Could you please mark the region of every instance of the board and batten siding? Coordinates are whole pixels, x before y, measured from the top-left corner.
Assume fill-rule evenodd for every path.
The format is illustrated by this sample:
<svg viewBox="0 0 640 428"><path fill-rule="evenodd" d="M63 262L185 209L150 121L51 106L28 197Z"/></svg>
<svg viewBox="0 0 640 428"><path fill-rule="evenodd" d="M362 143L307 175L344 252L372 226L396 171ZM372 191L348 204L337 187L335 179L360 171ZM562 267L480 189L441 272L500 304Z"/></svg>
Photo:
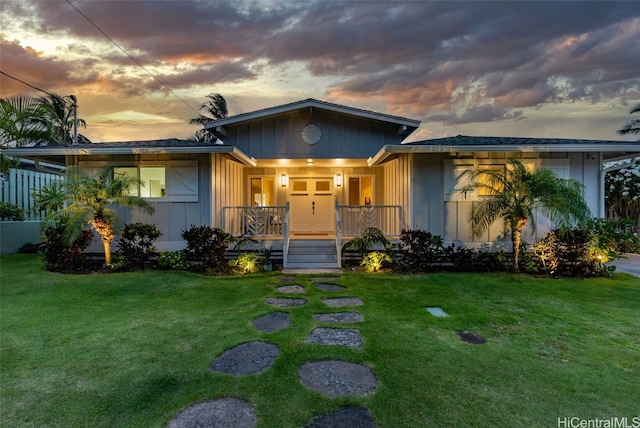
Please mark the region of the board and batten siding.
<svg viewBox="0 0 640 428"><path fill-rule="evenodd" d="M412 203L411 198L411 174L410 155L402 155L394 159L383 164L383 205L396 205L400 206L401 228L411 228L410 208Z"/></svg>
<svg viewBox="0 0 640 428"><path fill-rule="evenodd" d="M210 189L210 170L209 155L187 154L151 154L147 155L121 155L84 157L76 164L89 176L108 164L120 167L133 166L165 166L165 178L166 198L151 198L147 200L155 210L153 214L149 215L136 208L118 208L120 225L138 222L153 224L162 232L155 245L158 251L178 250L184 248L185 244L181 236L182 231L193 225L209 225L211 221L211 194L204 189ZM102 252L101 245L97 236L88 251Z"/></svg>
<svg viewBox="0 0 640 428"><path fill-rule="evenodd" d="M504 165L507 159L511 157L520 159L526 164L551 170L559 177L577 179L585 184L585 197L592 212L597 209L598 174L596 165L582 153L527 153L525 158L521 153L498 153L470 153L456 158L447 154L414 154L411 162L412 166L411 186L412 190L412 227L422 229L442 237L446 243L456 242L461 243L470 248L487 248L493 251L502 250L511 251L510 234L504 232L502 224L497 220L481 237L473 237L468 221L473 202L478 197L472 192L466 195L460 191L469 181L469 176L464 172L480 165ZM526 241L531 242L545 234L554 225L542 215L536 212L534 220L537 226L535 233L530 226L526 228L523 237Z"/></svg>
<svg viewBox="0 0 640 428"><path fill-rule="evenodd" d="M367 158L376 154L384 144L398 144L400 140L397 125L315 109L311 115L308 111L294 112L285 116L261 119L254 122L225 126L227 134L224 140L225 144L233 145L248 155L257 158L288 158L292 159L313 158L323 159L340 158ZM322 134L321 139L315 144L306 144L300 135L304 127L310 122L320 127Z"/></svg>
<svg viewBox="0 0 640 428"><path fill-rule="evenodd" d="M246 192L243 187L243 171L244 167L240 164L227 158L226 156L219 154L211 154L211 161L212 166L211 173L211 188L212 214L211 225L214 227L223 227L223 208L227 206L240 206L244 205L244 196Z"/></svg>

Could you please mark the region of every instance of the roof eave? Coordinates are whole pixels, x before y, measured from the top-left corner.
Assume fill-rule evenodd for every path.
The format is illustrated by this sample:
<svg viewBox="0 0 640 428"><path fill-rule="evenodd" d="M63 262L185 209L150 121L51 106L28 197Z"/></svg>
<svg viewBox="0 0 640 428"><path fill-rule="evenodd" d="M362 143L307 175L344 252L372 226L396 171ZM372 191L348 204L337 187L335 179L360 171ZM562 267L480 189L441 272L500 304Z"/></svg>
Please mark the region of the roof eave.
<svg viewBox="0 0 640 428"><path fill-rule="evenodd" d="M463 152L566 152L632 152L640 150L640 144L614 144L595 144L586 146L574 144L532 145L468 145L464 146L442 145L385 145L372 157L367 160L368 165L372 167L380 164L393 154L406 153L440 153Z"/></svg>

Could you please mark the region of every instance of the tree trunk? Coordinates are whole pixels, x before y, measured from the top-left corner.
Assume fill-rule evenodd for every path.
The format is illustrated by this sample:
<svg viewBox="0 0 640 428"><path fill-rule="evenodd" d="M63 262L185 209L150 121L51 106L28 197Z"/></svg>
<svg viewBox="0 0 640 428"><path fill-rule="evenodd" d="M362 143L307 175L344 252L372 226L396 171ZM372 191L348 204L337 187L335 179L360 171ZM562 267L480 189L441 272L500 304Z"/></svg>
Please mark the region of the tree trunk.
<svg viewBox="0 0 640 428"><path fill-rule="evenodd" d="M515 227L512 228L512 241L514 260L514 272L520 272L519 263L519 256L520 248L522 237L522 233L525 226L527 222L527 218L519 218L516 223Z"/></svg>
<svg viewBox="0 0 640 428"><path fill-rule="evenodd" d="M113 227L110 223L105 221L101 219L94 218L92 222L93 226L100 235L103 246L105 257L105 263L107 266L111 265L111 245L115 237L113 231Z"/></svg>

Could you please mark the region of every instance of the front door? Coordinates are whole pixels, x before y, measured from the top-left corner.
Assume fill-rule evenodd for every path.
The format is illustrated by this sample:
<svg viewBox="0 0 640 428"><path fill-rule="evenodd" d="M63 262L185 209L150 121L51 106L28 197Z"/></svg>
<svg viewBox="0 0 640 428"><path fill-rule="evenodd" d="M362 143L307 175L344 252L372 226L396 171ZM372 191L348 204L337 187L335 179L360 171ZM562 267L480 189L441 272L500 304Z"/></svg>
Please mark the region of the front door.
<svg viewBox="0 0 640 428"><path fill-rule="evenodd" d="M333 178L291 178L289 190L290 212L290 229L292 233L304 234L305 233L333 233L334 229L334 207Z"/></svg>

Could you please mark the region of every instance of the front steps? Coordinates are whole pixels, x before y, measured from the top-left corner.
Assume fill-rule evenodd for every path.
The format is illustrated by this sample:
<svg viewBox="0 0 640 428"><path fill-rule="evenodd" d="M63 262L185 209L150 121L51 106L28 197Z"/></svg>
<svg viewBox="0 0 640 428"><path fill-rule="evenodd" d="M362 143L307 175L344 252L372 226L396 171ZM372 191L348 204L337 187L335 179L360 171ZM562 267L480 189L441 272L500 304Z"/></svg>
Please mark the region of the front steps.
<svg viewBox="0 0 640 428"><path fill-rule="evenodd" d="M338 255L336 249L336 244L334 239L293 239L289 241L289 247L287 257L287 263L284 269L336 269L340 267Z"/></svg>

